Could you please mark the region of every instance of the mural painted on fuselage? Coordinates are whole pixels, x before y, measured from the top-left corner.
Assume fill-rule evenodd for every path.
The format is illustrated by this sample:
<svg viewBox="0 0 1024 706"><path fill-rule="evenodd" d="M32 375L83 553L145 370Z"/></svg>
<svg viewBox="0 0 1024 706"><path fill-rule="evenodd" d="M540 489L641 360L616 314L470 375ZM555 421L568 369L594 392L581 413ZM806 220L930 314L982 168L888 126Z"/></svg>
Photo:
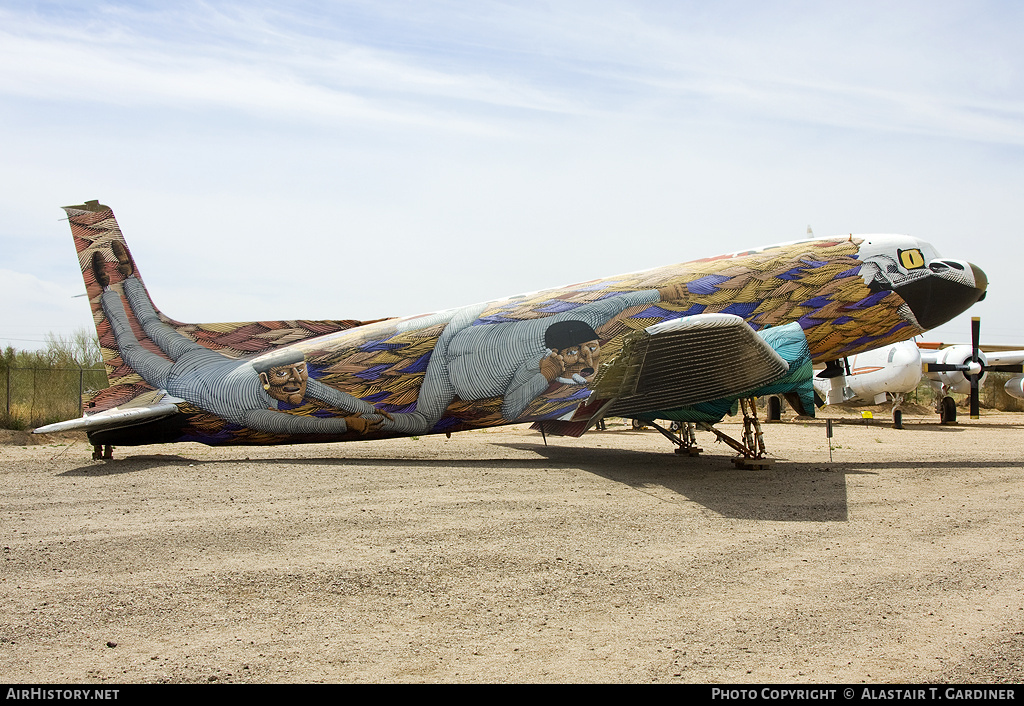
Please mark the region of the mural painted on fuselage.
<svg viewBox="0 0 1024 706"><path fill-rule="evenodd" d="M600 362L613 359L627 334L670 319L697 314L722 312L739 315L755 329L796 321L804 331L815 362L909 338L921 332L899 296L890 291L873 291L861 275L861 261L857 259L859 238L806 241L576 284L435 314L359 325L355 322L285 322L187 325L172 321L154 309L154 315L174 334L200 342L226 371L234 361L248 373L260 359L240 358L287 345L303 354L308 387L333 390L387 414L376 418L366 408L325 403L325 395L273 402L278 412L300 417L326 419L357 416L374 421L369 436L442 432L564 417L589 397L589 385ZM111 280L105 287L94 274L93 254L124 242L110 213L73 214L71 221L113 388L166 387L167 379L148 379L126 363L103 299L126 298L137 273L126 274L124 261L101 260L98 268ZM271 443L294 439L277 427L231 416L211 401L191 393L179 407L191 415L179 438L215 443ZM148 353L173 363L172 357L147 334L132 306L127 306L125 325ZM349 429L338 436L349 439L360 433ZM108 391L105 407L119 397Z"/></svg>
<svg viewBox="0 0 1024 706"><path fill-rule="evenodd" d="M580 312L601 302L623 300L622 310L593 326L599 345L590 371L558 376L532 399L515 421L531 421L561 417L575 408L589 394L587 385L599 363L615 356L625 335L670 319L696 314L724 312L739 315L756 329L796 321L802 326L815 360L830 360L852 350L877 346L884 341L906 339L920 330L900 314L902 300L891 292L873 293L860 275L860 261L856 260L857 239L797 243L726 258L718 258L593 281L506 299L421 319L422 328L413 320L387 321L301 344L314 371L326 384L339 387L395 415L415 411L436 343L448 323L430 323L437 317L451 321L464 311L479 311L468 328L526 326L535 321L575 320ZM502 413L505 397L496 395L475 400L456 397L432 431L445 431L510 422ZM535 352L532 369L539 371L542 354ZM864 331L881 332L872 337Z"/></svg>

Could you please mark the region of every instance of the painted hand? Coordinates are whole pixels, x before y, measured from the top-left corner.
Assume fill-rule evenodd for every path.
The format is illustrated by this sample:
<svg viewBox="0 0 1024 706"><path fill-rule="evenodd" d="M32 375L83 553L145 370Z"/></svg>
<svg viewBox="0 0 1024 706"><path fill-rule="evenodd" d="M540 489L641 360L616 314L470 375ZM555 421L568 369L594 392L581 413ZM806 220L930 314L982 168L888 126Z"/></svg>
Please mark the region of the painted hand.
<svg viewBox="0 0 1024 706"><path fill-rule="evenodd" d="M364 435L372 431L376 431L381 427L382 420L373 421L356 416L345 417L346 424L349 430L360 434Z"/></svg>
<svg viewBox="0 0 1024 706"><path fill-rule="evenodd" d="M565 370L565 365L563 359L559 354L552 352L540 361L540 373L550 382L559 377Z"/></svg>

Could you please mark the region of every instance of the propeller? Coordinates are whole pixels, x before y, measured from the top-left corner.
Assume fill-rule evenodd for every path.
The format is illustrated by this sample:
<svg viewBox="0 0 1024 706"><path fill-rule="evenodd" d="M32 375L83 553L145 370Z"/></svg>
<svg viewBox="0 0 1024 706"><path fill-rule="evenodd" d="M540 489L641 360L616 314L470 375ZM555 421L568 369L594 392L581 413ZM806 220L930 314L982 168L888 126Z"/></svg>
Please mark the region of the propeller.
<svg viewBox="0 0 1024 706"><path fill-rule="evenodd" d="M1002 372L1019 373L1024 372L1024 365L1017 364L997 365L989 365L981 358L979 345L980 337L980 317L971 317L971 357L960 364L942 363L930 363L925 366L925 372L960 372L970 381L970 419L978 419L980 415L979 392L981 378L988 372Z"/></svg>

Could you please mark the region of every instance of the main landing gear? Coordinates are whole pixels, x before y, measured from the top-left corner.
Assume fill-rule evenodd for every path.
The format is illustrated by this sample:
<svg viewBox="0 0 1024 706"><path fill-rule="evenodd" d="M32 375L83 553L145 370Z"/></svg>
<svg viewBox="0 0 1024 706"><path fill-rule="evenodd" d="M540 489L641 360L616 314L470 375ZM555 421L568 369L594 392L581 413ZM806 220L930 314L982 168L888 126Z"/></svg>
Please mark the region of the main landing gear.
<svg viewBox="0 0 1024 706"><path fill-rule="evenodd" d="M677 446L676 453L696 456L703 450L696 446L694 431L695 426L715 434L718 441L725 443L739 453L730 460L738 467L749 469L765 469L773 465L774 460L766 457L766 451L763 439L763 434L757 414L755 398L743 398L739 400L743 416L743 432L739 440L733 438L704 422L693 423L684 423L677 435L653 422L648 422Z"/></svg>
<svg viewBox="0 0 1024 706"><path fill-rule="evenodd" d="M955 400L949 396L943 396L937 406L941 424L955 424L957 420L957 410Z"/></svg>
<svg viewBox="0 0 1024 706"><path fill-rule="evenodd" d="M695 428L696 424L688 422L679 423L673 422L669 430L652 421L647 423L652 425L661 433L673 443L677 445L674 453L691 456L698 456L704 450L696 445Z"/></svg>

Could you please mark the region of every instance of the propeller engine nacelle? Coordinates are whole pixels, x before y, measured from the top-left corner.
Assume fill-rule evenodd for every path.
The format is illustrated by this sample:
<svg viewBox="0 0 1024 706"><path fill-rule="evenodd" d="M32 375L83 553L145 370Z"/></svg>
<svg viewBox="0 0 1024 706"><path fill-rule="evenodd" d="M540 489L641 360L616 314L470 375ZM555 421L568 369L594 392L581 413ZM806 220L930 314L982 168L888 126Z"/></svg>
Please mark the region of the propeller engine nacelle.
<svg viewBox="0 0 1024 706"><path fill-rule="evenodd" d="M1005 383L1004 388L1007 394L1018 399L1024 399L1024 377L1013 377Z"/></svg>
<svg viewBox="0 0 1024 706"><path fill-rule="evenodd" d="M921 356L926 362L923 372L945 396L949 390L968 393L970 397L970 412L972 420L979 418L979 392L986 370L997 372L1024 373L1024 367L1017 363L1010 363L989 365L988 358L979 348L980 332L980 319L972 316L972 346L954 346ZM952 398L943 397L940 405L952 404ZM999 353L992 353L998 361ZM1008 386L1008 393L1014 394ZM951 407L955 415L955 406Z"/></svg>
<svg viewBox="0 0 1024 706"><path fill-rule="evenodd" d="M945 366L961 368L961 370L951 369L939 371L926 370L924 374L928 379L947 390L963 394L971 394L971 385L969 374L980 374L979 385L983 383L986 375L983 371L988 362L984 352L978 350L978 363L972 360L973 354L972 347L965 345L956 345L939 350L927 356L928 365L936 364Z"/></svg>

